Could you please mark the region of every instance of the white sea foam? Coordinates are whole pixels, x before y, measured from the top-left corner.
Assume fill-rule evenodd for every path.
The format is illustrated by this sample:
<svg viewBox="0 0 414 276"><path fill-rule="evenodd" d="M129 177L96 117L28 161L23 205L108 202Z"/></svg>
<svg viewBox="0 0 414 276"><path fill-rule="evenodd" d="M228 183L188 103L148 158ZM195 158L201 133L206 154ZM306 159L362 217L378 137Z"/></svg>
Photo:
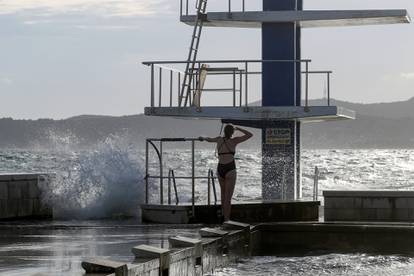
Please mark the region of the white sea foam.
<svg viewBox="0 0 414 276"><path fill-rule="evenodd" d="M45 198L53 208L55 217L68 219L73 218L81 219L102 218L112 217L120 215L138 215L138 205L142 202L143 196L143 183L144 175L142 166L142 162L136 155L129 145L120 137L113 136L100 143L90 150L77 153L75 158L69 162L67 162L66 167L62 168L51 181L48 189L44 192Z"/></svg>

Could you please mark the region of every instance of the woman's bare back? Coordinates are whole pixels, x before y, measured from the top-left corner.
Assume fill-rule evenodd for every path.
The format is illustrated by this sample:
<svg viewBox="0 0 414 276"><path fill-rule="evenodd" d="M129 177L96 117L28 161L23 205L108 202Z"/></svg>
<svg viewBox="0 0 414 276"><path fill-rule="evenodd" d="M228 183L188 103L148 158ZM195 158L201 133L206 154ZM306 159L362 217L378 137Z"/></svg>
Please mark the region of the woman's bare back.
<svg viewBox="0 0 414 276"><path fill-rule="evenodd" d="M226 164L230 163L234 161L234 156L236 152L236 149L237 143L235 143L235 139L234 138L228 139L221 137L219 138L217 142L217 146L216 146L219 162L221 164Z"/></svg>

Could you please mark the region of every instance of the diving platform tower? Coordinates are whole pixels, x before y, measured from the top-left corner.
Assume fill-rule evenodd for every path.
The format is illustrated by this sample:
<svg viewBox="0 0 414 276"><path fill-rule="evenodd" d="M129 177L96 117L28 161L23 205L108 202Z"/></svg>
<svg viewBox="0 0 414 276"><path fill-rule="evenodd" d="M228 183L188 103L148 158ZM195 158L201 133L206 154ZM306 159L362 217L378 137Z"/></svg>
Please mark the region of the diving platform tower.
<svg viewBox="0 0 414 276"><path fill-rule="evenodd" d="M330 105L330 85L331 71L311 71L310 66L311 60L301 58L301 34L302 28L337 26L348 26L382 24L409 23L410 19L407 10L303 10L303 0L263 0L263 11L246 11L244 0L241 0L240 10L233 10L230 1L224 11L210 12L201 7L200 1L207 5L207 0L198 0L198 9L192 14L191 8L196 0L181 0L181 22L195 27L189 57L186 61L167 61L143 62L151 68L151 106L144 109L147 116L166 116L179 118L220 119L224 122L262 129L262 194L264 200L293 200L301 198L301 123L353 119L356 113L341 107ZM260 28L262 33L262 60L197 60L197 53L202 27ZM309 106L309 78L315 74L322 74L326 76L327 90L327 105ZM202 105L209 92L231 93L231 101L225 103L224 96L221 105ZM228 86L221 88L206 88L205 84L217 76L229 76ZM249 91L253 86L256 90L261 89L261 106L252 106L249 101ZM256 83L252 81L253 76L261 76L261 87L254 87ZM251 70L255 65L260 65L261 71Z"/></svg>

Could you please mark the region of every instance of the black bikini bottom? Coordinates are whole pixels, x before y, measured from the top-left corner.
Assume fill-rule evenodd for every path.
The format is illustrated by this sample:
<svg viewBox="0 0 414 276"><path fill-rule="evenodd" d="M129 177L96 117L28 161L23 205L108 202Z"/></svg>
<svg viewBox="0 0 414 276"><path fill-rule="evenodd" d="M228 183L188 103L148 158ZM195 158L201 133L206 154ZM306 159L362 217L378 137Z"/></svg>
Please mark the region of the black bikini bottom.
<svg viewBox="0 0 414 276"><path fill-rule="evenodd" d="M236 165L234 159L232 162L225 164L223 164L219 163L217 169L218 174L221 178L225 178L228 172L232 171L236 169Z"/></svg>

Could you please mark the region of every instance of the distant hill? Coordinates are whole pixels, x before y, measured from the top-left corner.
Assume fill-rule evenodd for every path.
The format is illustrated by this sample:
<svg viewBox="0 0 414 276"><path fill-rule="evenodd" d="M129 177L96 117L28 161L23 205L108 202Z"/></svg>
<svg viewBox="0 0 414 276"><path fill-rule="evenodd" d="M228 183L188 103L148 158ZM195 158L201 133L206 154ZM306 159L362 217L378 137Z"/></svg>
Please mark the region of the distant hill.
<svg viewBox="0 0 414 276"><path fill-rule="evenodd" d="M391 119L414 118L414 97L406 101L403 101L387 103L362 104L346 102L344 101L332 100L332 105L336 105L345 107L356 111L358 115L365 115L373 117L379 117ZM313 104L311 105L326 104L326 100L315 100L310 102Z"/></svg>
<svg viewBox="0 0 414 276"><path fill-rule="evenodd" d="M70 143L75 144L80 147L87 147L105 139L112 135L118 135L125 138L131 143L142 143L148 137L184 137L215 136L219 134L221 126L220 121L208 120L182 120L170 118L148 117L142 115L137 115L117 117L90 115L84 115L61 120L42 119L38 120L14 120L10 118L0 119L0 148L29 148L58 146L59 144ZM389 103L367 104L361 104L332 100L332 104L342 106L357 111L357 120L303 124L303 145L307 148L414 148L414 98L407 101ZM257 147L260 142L260 131L255 131L255 139L250 141L248 145ZM326 104L326 100L313 100L310 105Z"/></svg>
<svg viewBox="0 0 414 276"><path fill-rule="evenodd" d="M409 118L414 118L414 97L406 101L402 101L386 103L376 103L368 104L354 103L332 99L331 100L331 105L341 106L352 110L356 111L358 115L365 115L373 117L379 117L392 119ZM309 104L313 106L324 105L328 104L326 99L318 99L316 100L310 100ZM258 101L251 104L253 105L260 106L262 102Z"/></svg>

